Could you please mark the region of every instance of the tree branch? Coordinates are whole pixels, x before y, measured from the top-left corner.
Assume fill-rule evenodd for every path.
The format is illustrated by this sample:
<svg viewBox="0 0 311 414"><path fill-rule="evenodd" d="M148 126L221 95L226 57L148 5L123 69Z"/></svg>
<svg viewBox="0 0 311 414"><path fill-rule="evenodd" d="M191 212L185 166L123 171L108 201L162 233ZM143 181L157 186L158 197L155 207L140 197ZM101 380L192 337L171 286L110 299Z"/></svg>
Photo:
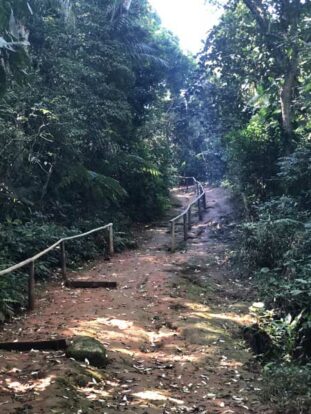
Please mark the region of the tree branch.
<svg viewBox="0 0 311 414"><path fill-rule="evenodd" d="M285 39L275 33L272 33L270 29L270 21L265 10L263 5L262 0L242 0L253 16L258 26L261 33L264 37L266 42L267 47L275 59L278 66L282 69L284 65L286 59L279 44L276 42L276 38L281 41Z"/></svg>

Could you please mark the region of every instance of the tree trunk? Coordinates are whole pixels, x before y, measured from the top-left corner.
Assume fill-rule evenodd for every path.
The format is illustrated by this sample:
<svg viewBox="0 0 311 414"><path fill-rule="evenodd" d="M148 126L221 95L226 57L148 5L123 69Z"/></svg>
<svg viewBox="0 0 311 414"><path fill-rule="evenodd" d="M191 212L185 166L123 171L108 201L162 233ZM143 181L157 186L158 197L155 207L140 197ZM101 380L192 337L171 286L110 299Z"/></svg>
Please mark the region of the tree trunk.
<svg viewBox="0 0 311 414"><path fill-rule="evenodd" d="M293 105L293 95L296 79L298 67L298 60L296 59L290 63L290 66L284 77L284 83L281 89L280 96L281 107L282 117L282 125L284 137L284 141L285 147L286 152L291 152L293 145L293 118L294 114Z"/></svg>
<svg viewBox="0 0 311 414"><path fill-rule="evenodd" d="M124 7L127 11L129 10L131 6L132 0L124 0L123 7L124 5Z"/></svg>

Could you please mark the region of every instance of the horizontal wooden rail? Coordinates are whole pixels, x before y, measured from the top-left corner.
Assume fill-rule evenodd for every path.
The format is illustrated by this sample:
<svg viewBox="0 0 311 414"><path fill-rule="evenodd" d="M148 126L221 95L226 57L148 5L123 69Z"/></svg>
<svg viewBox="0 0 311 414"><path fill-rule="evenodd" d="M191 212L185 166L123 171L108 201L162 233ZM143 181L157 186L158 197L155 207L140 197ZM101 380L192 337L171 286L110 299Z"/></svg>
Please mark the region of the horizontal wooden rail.
<svg viewBox="0 0 311 414"><path fill-rule="evenodd" d="M0 271L0 276L3 276L29 265L30 267L29 271L28 292L28 306L29 310L33 310L35 306L35 262L42 257L58 247L61 246L61 263L62 273L65 283L67 283L66 256L65 242L86 237L90 235L104 230L108 230L108 243L109 253L114 254L113 230L113 222L99 228L95 228L87 232L73 236L62 238L46 249L32 257L25 260L6 269Z"/></svg>
<svg viewBox="0 0 311 414"><path fill-rule="evenodd" d="M176 227L179 223L177 222L182 219L184 241L187 241L188 237L188 232L192 227L192 211L195 205L196 207L197 205L199 220L203 220L203 210L206 210L207 206L206 201L206 194L203 185L197 180L193 177L176 177L180 179L185 180L185 184L189 187L189 181L192 182L195 187L196 193L196 197L190 202L185 210L177 216L170 221L171 241L171 252L174 252L176 248Z"/></svg>

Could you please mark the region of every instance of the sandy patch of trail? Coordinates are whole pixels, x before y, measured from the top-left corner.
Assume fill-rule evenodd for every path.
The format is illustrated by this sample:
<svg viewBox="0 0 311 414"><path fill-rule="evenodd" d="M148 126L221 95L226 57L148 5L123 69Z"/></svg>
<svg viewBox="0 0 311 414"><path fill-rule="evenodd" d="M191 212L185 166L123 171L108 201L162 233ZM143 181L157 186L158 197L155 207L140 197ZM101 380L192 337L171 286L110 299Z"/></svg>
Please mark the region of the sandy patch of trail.
<svg viewBox="0 0 311 414"><path fill-rule="evenodd" d="M250 354L245 350L238 334L240 327L249 322L247 297L248 289L231 274L229 260L234 216L229 194L225 190L217 188L207 190L208 209L202 222L194 226L188 244L173 254L168 252L169 236L163 222L146 228L137 235L140 249L115 255L110 262L98 261L78 277L118 280L118 291L101 290L68 290L58 284L50 285L39 301L37 310L4 326L0 340L38 340L63 336L86 335L93 336L107 346L110 362L106 370L98 370L65 358L62 352L0 353L0 411L7 414L72 413L101 413L114 414L122 412L142 414L195 413L217 414L270 413L258 400L258 393L261 386L260 374L249 368ZM192 195L180 192L176 194L184 204Z"/></svg>

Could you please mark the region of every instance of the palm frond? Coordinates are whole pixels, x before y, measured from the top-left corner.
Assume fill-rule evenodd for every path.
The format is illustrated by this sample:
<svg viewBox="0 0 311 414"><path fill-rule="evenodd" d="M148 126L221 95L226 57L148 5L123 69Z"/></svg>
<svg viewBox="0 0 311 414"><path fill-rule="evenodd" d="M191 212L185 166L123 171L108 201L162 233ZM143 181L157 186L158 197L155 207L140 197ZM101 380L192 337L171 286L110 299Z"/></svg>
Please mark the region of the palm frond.
<svg viewBox="0 0 311 414"><path fill-rule="evenodd" d="M142 60L146 60L153 63L165 67L163 68L168 68L168 62L158 56L158 51L153 47L145 43L143 43L132 41L126 41L125 43L125 47L127 51L133 60L134 61L139 62Z"/></svg>

